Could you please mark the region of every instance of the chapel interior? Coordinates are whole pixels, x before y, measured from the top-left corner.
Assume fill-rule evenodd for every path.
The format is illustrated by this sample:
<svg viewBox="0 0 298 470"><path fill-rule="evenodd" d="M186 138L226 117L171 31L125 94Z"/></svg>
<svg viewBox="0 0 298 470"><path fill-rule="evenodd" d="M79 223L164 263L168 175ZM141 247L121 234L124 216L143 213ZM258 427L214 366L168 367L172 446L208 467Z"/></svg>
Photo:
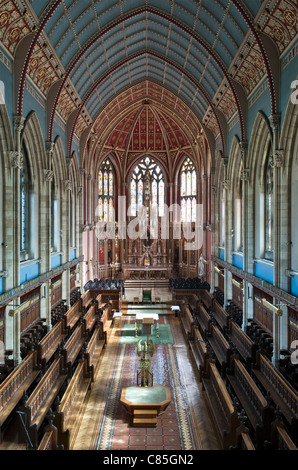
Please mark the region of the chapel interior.
<svg viewBox="0 0 298 470"><path fill-rule="evenodd" d="M169 451L298 450L298 145L297 4L296 0L45 0L1 0L0 5L0 450L142 450Z"/></svg>

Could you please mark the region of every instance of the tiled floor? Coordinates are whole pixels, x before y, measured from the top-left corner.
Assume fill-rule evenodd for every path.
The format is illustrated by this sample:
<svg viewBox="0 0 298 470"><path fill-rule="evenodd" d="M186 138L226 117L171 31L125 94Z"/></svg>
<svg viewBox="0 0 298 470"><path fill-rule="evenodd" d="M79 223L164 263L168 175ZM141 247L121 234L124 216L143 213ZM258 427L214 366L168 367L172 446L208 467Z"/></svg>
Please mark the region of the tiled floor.
<svg viewBox="0 0 298 470"><path fill-rule="evenodd" d="M110 328L108 344L100 362L86 405L85 412L74 446L74 450L220 450L220 445L216 436L202 389L197 376L197 372L193 365L191 356L180 327L179 319L170 313L166 315L160 315L160 321L171 324L175 344L157 344L152 359L152 367L154 374L154 385L159 384L168 386L171 390L172 400L170 404L163 415L159 416L157 426L153 428L143 428L133 427L124 407L120 402L121 389L130 385L136 385L136 373L139 361L135 345L120 343L121 331L124 322L134 322L134 316L127 315L116 325Z"/></svg>

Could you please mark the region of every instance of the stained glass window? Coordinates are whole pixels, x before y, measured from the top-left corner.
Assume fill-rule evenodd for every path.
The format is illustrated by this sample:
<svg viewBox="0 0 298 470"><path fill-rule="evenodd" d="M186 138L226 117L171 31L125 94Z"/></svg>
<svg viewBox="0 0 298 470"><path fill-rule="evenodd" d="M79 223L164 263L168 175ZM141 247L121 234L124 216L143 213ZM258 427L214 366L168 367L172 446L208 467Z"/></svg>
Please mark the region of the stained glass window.
<svg viewBox="0 0 298 470"><path fill-rule="evenodd" d="M181 209L181 222L196 222L197 186L197 175L196 170L192 161L188 156L183 165L181 170L180 181Z"/></svg>
<svg viewBox="0 0 298 470"><path fill-rule="evenodd" d="M130 196L131 216L136 216L141 206L148 205L148 208L151 204L157 206L158 206L159 216L164 216L164 207L165 189L163 173L159 165L150 157L145 157L134 169L131 177L130 188Z"/></svg>
<svg viewBox="0 0 298 470"><path fill-rule="evenodd" d="M98 201L98 216L100 221L109 222L113 222L114 218L114 173L112 165L109 159L106 159L102 164L99 172L98 181L99 198Z"/></svg>
<svg viewBox="0 0 298 470"><path fill-rule="evenodd" d="M273 262L273 200L273 169L269 162L270 158L267 158L267 162L265 172L265 258Z"/></svg>
<svg viewBox="0 0 298 470"><path fill-rule="evenodd" d="M27 158L27 152L25 146L23 149L24 158L24 162L23 166L20 171L20 251L26 253L29 249L30 221L30 173L29 166Z"/></svg>

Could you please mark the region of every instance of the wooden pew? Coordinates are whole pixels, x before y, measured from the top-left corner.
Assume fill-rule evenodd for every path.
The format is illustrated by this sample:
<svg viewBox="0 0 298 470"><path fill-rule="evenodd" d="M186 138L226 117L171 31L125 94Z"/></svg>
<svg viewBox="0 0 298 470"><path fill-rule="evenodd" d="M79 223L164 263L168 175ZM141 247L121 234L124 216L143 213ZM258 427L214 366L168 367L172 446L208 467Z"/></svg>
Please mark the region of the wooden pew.
<svg viewBox="0 0 298 470"><path fill-rule="evenodd" d="M269 360L260 352L257 352L256 366L252 368L252 372L259 382L270 395L273 401L278 407L282 415L290 427L292 431L297 432L298 426L298 395L296 391Z"/></svg>
<svg viewBox="0 0 298 470"><path fill-rule="evenodd" d="M193 321L194 323L193 317L188 306L186 305L184 305L180 311L179 313L180 313L179 317L183 327L183 331L186 337L187 341L189 340L191 334Z"/></svg>
<svg viewBox="0 0 298 470"><path fill-rule="evenodd" d="M4 424L6 420L20 401L24 393L31 385L40 373L40 370L37 364L37 352L31 352L9 375L0 385L0 428ZM1 441L1 434L0 436L0 443Z"/></svg>
<svg viewBox="0 0 298 470"><path fill-rule="evenodd" d="M105 339L101 337L101 330L99 326L96 326L94 330L93 334L90 340L87 345L84 355L86 359L88 366L88 367L93 369L93 375L94 375L98 366L99 362L102 352L105 347Z"/></svg>
<svg viewBox="0 0 298 470"><path fill-rule="evenodd" d="M95 306L96 304L97 313L101 314L102 312L102 311L106 305L106 302L103 301L102 296L101 294L98 294L95 299Z"/></svg>
<svg viewBox="0 0 298 470"><path fill-rule="evenodd" d="M270 427L273 416L270 407L270 405L242 363L237 357L233 357L231 361L231 372L226 375L238 399L241 404L254 431L256 438L256 445L258 449L262 449L266 438L267 440L270 432Z"/></svg>
<svg viewBox="0 0 298 470"><path fill-rule="evenodd" d="M37 348L37 359L39 364L41 364L43 370L45 370L45 366L55 353L65 337L66 337L66 333L64 327L64 323L61 319L47 334L38 344L36 350Z"/></svg>
<svg viewBox="0 0 298 470"><path fill-rule="evenodd" d="M202 382L202 378L205 373L206 375L207 362L209 355L206 345L202 337L198 326L192 325L191 339L189 343L196 365L198 369L200 382Z"/></svg>
<svg viewBox="0 0 298 470"><path fill-rule="evenodd" d="M211 332L209 337L208 335L208 341L214 353L222 368L223 375L225 372L227 367L229 366L232 353L232 350L229 344L219 329L216 325L212 324L211 327Z"/></svg>
<svg viewBox="0 0 298 470"><path fill-rule="evenodd" d="M289 435L286 429L284 424L280 418L277 418L272 424L270 442L268 442L268 447L272 450L298 450L298 448Z"/></svg>
<svg viewBox="0 0 298 470"><path fill-rule="evenodd" d="M58 432L58 441L59 445L63 445L64 450L69 450L72 448L74 439L76 435L76 431L78 426L81 421L86 395L91 386L92 378L92 371L88 369L86 360L80 360L55 413L54 424L57 428Z"/></svg>
<svg viewBox="0 0 298 470"><path fill-rule="evenodd" d="M45 427L43 436L37 450L41 451L52 450L64 450L63 446L58 445L58 432L57 428L53 425L53 421L51 420L49 424ZM52 414L50 415L54 417Z"/></svg>
<svg viewBox="0 0 298 470"><path fill-rule="evenodd" d="M244 416L244 411L243 409L239 416L239 419L241 423L239 427L237 428L236 433L236 445L230 447L230 450L245 450L247 451L256 450L248 428L245 426L244 422L246 418L246 416Z"/></svg>
<svg viewBox="0 0 298 470"><path fill-rule="evenodd" d="M213 302L213 295L207 290L200 290L199 294L200 299L203 304L205 308L208 312L211 310L212 310Z"/></svg>
<svg viewBox="0 0 298 470"><path fill-rule="evenodd" d="M214 362L208 359L206 375L202 378L203 389L206 393L207 398L223 449L226 450L231 446L235 446L236 442L236 430L239 426L239 418L225 384L219 373L217 368Z"/></svg>
<svg viewBox="0 0 298 470"><path fill-rule="evenodd" d="M63 360L61 356L57 356L47 371L41 379L29 397L30 398L24 400L23 404L19 407L19 411L23 412L26 416L25 423L26 421L26 427L31 441L34 448L37 449L39 441L38 433L58 393L67 377L67 375L63 367ZM19 431L19 435L21 442L26 442L26 434L24 434L24 429L20 426Z"/></svg>
<svg viewBox="0 0 298 470"><path fill-rule="evenodd" d="M94 292L91 290L87 290L81 297L81 309L83 313L85 313L93 302L94 300Z"/></svg>
<svg viewBox="0 0 298 470"><path fill-rule="evenodd" d="M200 304L198 307L198 311L196 317L197 320L201 331L204 337L209 334L210 334L211 330L211 318L204 305Z"/></svg>
<svg viewBox="0 0 298 470"><path fill-rule="evenodd" d="M234 345L241 356L245 361L247 366L250 368L251 364L255 363L256 357L257 346L241 328L232 320L230 323L230 330L228 334L229 338Z"/></svg>
<svg viewBox="0 0 298 470"><path fill-rule="evenodd" d="M96 306L94 303L88 310L82 319L82 321L84 325L85 331L87 336L90 337L91 334L95 324L98 319L98 315Z"/></svg>
<svg viewBox="0 0 298 470"><path fill-rule="evenodd" d="M81 304L80 300L77 300L73 306L65 313L63 317L65 324L65 329L71 331L76 324L79 320L82 313L81 310Z"/></svg>
<svg viewBox="0 0 298 470"><path fill-rule="evenodd" d="M229 331L230 325L230 317L228 314L219 303L217 300L214 300L212 309L212 313L213 317L223 331L225 333Z"/></svg>
<svg viewBox="0 0 298 470"><path fill-rule="evenodd" d="M65 368L67 365L68 367L73 365L83 347L83 346L86 341L86 335L84 323L82 321L75 329L64 345L62 351L62 355L64 359Z"/></svg>
<svg viewBox="0 0 298 470"><path fill-rule="evenodd" d="M111 306L108 304L106 304L102 311L102 315L101 315L99 324L101 328L101 337L104 338L105 338L105 342L107 342L107 332L109 328L109 326L112 320L111 317Z"/></svg>

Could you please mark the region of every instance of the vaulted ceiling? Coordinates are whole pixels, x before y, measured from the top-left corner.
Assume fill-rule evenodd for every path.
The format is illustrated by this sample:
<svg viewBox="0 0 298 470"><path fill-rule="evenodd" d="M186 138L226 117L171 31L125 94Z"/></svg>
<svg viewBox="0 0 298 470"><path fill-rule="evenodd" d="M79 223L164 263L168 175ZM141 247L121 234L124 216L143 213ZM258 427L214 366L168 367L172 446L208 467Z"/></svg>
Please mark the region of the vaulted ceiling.
<svg viewBox="0 0 298 470"><path fill-rule="evenodd" d="M297 34L297 3L293 0L266 1L252 0L75 0L30 1L8 0L0 2L0 40L9 53L17 58L18 74L16 113L22 114L26 75L32 80L47 100L48 140L53 140L53 125L56 114L67 124L69 152L74 135L86 143L92 138L94 153L100 157L112 149L129 165L128 157L147 148L164 155L168 160L174 150L183 148L193 150L201 135L220 140L225 153L228 122L233 118L239 119L242 140L246 138L247 97L266 74L270 88L272 112L278 112L278 91L274 76L274 68L279 56Z"/></svg>

